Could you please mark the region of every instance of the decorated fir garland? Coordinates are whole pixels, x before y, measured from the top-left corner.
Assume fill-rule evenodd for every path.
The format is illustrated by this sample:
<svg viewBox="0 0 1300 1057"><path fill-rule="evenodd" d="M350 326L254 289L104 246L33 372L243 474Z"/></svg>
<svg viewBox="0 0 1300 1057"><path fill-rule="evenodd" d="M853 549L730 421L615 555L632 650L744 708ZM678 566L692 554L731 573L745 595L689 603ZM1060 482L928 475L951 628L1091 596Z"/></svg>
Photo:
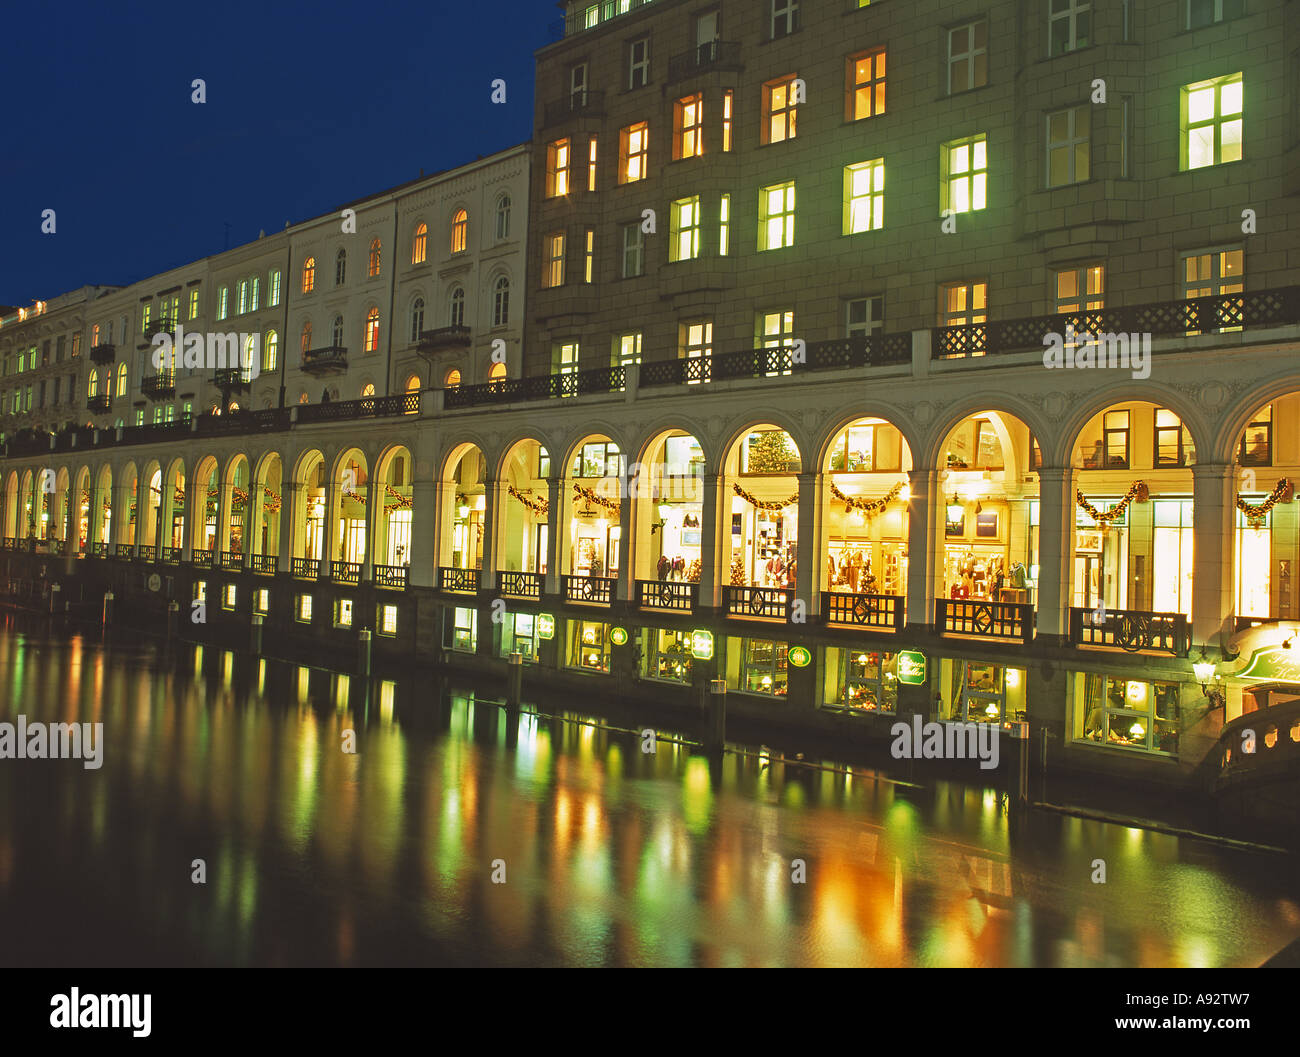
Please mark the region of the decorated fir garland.
<svg viewBox="0 0 1300 1057"><path fill-rule="evenodd" d="M1149 500L1149 489L1143 481L1136 481L1130 487L1124 497L1105 511L1100 511L1088 501L1081 489L1076 490L1076 504L1095 521L1099 523L1109 523L1121 518L1132 501L1143 503Z"/></svg>
<svg viewBox="0 0 1300 1057"><path fill-rule="evenodd" d="M391 500L391 502L385 501L385 511L402 510L411 509L413 506L413 498L404 496L399 492L390 484L385 484L385 490L386 500Z"/></svg>
<svg viewBox="0 0 1300 1057"><path fill-rule="evenodd" d="M796 505L799 497L797 492L784 501L768 501L759 499L738 485L733 483L733 491L748 503L757 509L772 512L778 512L790 506Z"/></svg>
<svg viewBox="0 0 1300 1057"><path fill-rule="evenodd" d="M888 505L900 497L904 486L900 483L891 488L889 492L879 499L872 500L861 497L849 496L844 493L832 482L829 488L834 499L845 503L845 514L855 510L863 511L869 519L885 511Z"/></svg>
<svg viewBox="0 0 1300 1057"><path fill-rule="evenodd" d="M549 500L545 498L536 499L518 489L513 485L508 485L508 494L517 500L532 512L542 517L549 517Z"/></svg>
<svg viewBox="0 0 1300 1057"><path fill-rule="evenodd" d="M1236 499L1236 508L1245 515L1252 528L1257 528L1275 505L1280 502L1289 503L1293 497L1293 487L1289 479L1282 477L1276 484L1264 501L1258 504L1249 504L1239 494Z"/></svg>
<svg viewBox="0 0 1300 1057"><path fill-rule="evenodd" d="M573 486L574 494L611 512L618 514L621 508L619 503L599 495L591 489L579 486L576 482Z"/></svg>

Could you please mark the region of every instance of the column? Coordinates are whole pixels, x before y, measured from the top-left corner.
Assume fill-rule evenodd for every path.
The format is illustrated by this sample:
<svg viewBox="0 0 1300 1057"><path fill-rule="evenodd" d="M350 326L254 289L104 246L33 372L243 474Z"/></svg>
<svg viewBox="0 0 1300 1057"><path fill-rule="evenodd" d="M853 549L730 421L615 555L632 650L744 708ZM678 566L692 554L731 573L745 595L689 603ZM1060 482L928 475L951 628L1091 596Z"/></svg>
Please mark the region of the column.
<svg viewBox="0 0 1300 1057"><path fill-rule="evenodd" d="M622 476L620 480L619 515L620 534L619 553L619 569L616 583L614 587L614 598L619 601L630 601L634 596L633 576L635 569L635 526L633 522L633 500L627 476ZM607 568L606 575L610 575Z"/></svg>
<svg viewBox="0 0 1300 1057"><path fill-rule="evenodd" d="M698 607L703 610L717 609L720 602L719 578L718 573L723 534L719 530L719 488L720 478L717 473L706 473L700 478L703 491L701 507L701 566ZM723 518L724 523L729 527L729 519Z"/></svg>
<svg viewBox="0 0 1300 1057"><path fill-rule="evenodd" d="M276 566L277 573L288 573L292 571L293 534L297 519L300 494L304 488L297 481L287 482L282 481L280 517L278 529L278 552Z"/></svg>
<svg viewBox="0 0 1300 1057"><path fill-rule="evenodd" d="M497 481L485 475L483 480L485 505L483 522L482 565L479 575L479 583L480 591L495 588L495 573L496 565L494 552L496 533L495 521L497 514Z"/></svg>
<svg viewBox="0 0 1300 1057"><path fill-rule="evenodd" d="M136 513L134 539L132 549L132 559L138 560L147 541L148 533L146 523L148 507L148 482L143 473L138 473L136 484Z"/></svg>
<svg viewBox="0 0 1300 1057"><path fill-rule="evenodd" d="M111 534L113 538L110 542L109 555L113 556L117 544L126 542L130 511L130 504L132 497L132 490L125 485L115 481L112 490L112 517Z"/></svg>
<svg viewBox="0 0 1300 1057"><path fill-rule="evenodd" d="M190 475L185 481L183 507L184 506L181 557L181 561L187 564L191 562L193 554L193 541L196 533L195 522L195 511L200 509L197 505L200 488L194 477Z"/></svg>
<svg viewBox="0 0 1300 1057"><path fill-rule="evenodd" d="M910 494L908 510L908 567L906 591L906 626L927 633L932 627L938 556L937 552L940 545L939 520L942 516L943 499L939 494L940 474L936 469L913 469L908 475Z"/></svg>
<svg viewBox="0 0 1300 1057"><path fill-rule="evenodd" d="M1035 639L1047 645L1063 645L1069 634L1068 611L1074 540L1074 482L1075 472L1073 468L1042 467L1039 472L1040 492L1039 519L1039 569L1036 585L1037 623Z"/></svg>
<svg viewBox="0 0 1300 1057"><path fill-rule="evenodd" d="M382 483L375 475L368 479L364 521L366 528L366 537L359 582L373 581L374 552L378 535L378 523L383 514L383 506Z"/></svg>
<svg viewBox="0 0 1300 1057"><path fill-rule="evenodd" d="M1194 493L1193 506L1193 546L1194 564L1193 577L1192 624L1194 644L1220 648L1222 634L1231 630L1228 625L1233 609L1233 540L1235 528L1234 466L1219 464L1193 466Z"/></svg>
<svg viewBox="0 0 1300 1057"><path fill-rule="evenodd" d="M341 492L341 482L330 477L327 487L323 530L322 555L317 579L324 580L330 578L333 564L335 551L339 544L338 537L338 520L341 514L342 497Z"/></svg>
<svg viewBox="0 0 1300 1057"><path fill-rule="evenodd" d="M434 481L426 475L421 475L412 482L412 528L410 560L408 579L409 586L433 587L435 571L435 541L437 529L436 514L437 487Z"/></svg>
<svg viewBox="0 0 1300 1057"><path fill-rule="evenodd" d="M801 472L798 476L798 493L797 520L798 536L796 546L796 583L794 595L795 599L802 602L805 620L817 613L820 594L816 563L816 538L820 493L818 474Z"/></svg>
<svg viewBox="0 0 1300 1057"><path fill-rule="evenodd" d="M548 513L548 530L547 537L546 572L543 587L543 594L554 596L560 594L560 537L563 494L562 490L563 478L558 476L552 476L547 479Z"/></svg>

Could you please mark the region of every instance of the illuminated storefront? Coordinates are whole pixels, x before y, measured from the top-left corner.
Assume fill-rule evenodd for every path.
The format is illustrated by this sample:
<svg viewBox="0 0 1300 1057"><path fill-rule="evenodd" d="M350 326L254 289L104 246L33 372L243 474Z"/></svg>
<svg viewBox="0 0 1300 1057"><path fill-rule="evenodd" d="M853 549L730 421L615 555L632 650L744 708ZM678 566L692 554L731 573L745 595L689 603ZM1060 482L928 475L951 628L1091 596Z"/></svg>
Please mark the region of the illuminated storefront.
<svg viewBox="0 0 1300 1057"><path fill-rule="evenodd" d="M824 590L849 593L905 595L907 579L908 499L907 471L911 470L911 458L899 430L881 419L862 419L846 427L833 441L824 464L824 512L827 546L824 556Z"/></svg>
<svg viewBox="0 0 1300 1057"><path fill-rule="evenodd" d="M800 455L789 433L775 428L761 428L751 432L734 446L729 458L728 491L730 502L724 508L730 511L728 562L730 575L724 582L737 586L794 588L796 580L796 558L798 534L798 478Z"/></svg>
<svg viewBox="0 0 1300 1057"><path fill-rule="evenodd" d="M610 625L605 623L571 619L568 623L568 638L566 660L568 667L604 673L610 672Z"/></svg>
<svg viewBox="0 0 1300 1057"><path fill-rule="evenodd" d="M872 649L827 648L823 700L825 709L867 713L894 714L897 710L898 679L896 654Z"/></svg>
<svg viewBox="0 0 1300 1057"><path fill-rule="evenodd" d="M500 626L500 637L498 649L498 657L507 658L516 651L523 655L524 662L536 662L538 658L539 631L537 618L534 614L516 613L506 613L503 621Z"/></svg>
<svg viewBox="0 0 1300 1057"><path fill-rule="evenodd" d="M692 681L694 656L693 651L692 632L647 628L644 632L643 649L646 678L662 680L689 685Z"/></svg>
<svg viewBox="0 0 1300 1057"><path fill-rule="evenodd" d="M1176 682L1135 680L1094 673L1075 673L1072 682L1072 706L1073 738L1077 740L1170 755L1178 754L1181 686Z"/></svg>
<svg viewBox="0 0 1300 1057"><path fill-rule="evenodd" d="M787 689L789 643L770 640L731 637L727 639L726 662L726 679L728 688L742 692L775 696L785 696Z"/></svg>
<svg viewBox="0 0 1300 1057"><path fill-rule="evenodd" d="M943 659L939 665L940 683L940 698L944 705L943 718L968 722L1005 722L1026 719L1026 673L1024 669L983 662L958 659Z"/></svg>

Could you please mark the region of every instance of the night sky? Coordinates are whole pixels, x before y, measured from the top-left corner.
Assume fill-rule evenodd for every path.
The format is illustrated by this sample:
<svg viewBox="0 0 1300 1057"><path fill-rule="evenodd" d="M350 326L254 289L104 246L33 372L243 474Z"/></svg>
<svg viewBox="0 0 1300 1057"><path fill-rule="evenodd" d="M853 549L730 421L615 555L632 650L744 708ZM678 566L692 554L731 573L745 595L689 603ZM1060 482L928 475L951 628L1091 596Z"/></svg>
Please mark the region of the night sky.
<svg viewBox="0 0 1300 1057"><path fill-rule="evenodd" d="M531 136L534 51L549 42L562 11L549 0L511 0L507 3L324 2L306 5L238 0L228 3L83 3L12 5L6 16L0 82L8 113L0 161L0 304L24 306L88 284L122 285L246 242L372 193L522 142ZM490 82L498 76L507 80L507 104L492 105ZM41 214L56 209L57 233L41 234ZM193 79L206 80L207 103L191 103Z"/></svg>

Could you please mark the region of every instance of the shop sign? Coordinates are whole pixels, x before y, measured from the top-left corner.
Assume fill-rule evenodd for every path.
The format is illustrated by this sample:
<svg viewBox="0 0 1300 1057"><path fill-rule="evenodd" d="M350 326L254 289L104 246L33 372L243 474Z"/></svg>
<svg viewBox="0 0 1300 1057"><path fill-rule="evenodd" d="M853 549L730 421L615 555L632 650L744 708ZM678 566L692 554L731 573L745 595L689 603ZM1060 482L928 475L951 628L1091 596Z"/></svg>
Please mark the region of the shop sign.
<svg viewBox="0 0 1300 1057"><path fill-rule="evenodd" d="M925 655L918 651L900 651L897 656L897 675L900 683L908 685L921 685L925 683L927 674Z"/></svg>
<svg viewBox="0 0 1300 1057"><path fill-rule="evenodd" d="M800 669L806 667L811 663L812 657L811 653L806 647L800 646L795 646L788 650L787 657L789 664Z"/></svg>
<svg viewBox="0 0 1300 1057"><path fill-rule="evenodd" d="M691 650L693 658L704 660L712 659L714 650L714 638L712 632L705 630L694 630L691 635Z"/></svg>
<svg viewBox="0 0 1300 1057"><path fill-rule="evenodd" d="M554 637L555 625L555 618L550 614L538 614L536 618L536 628L537 636L541 639L551 639Z"/></svg>
<svg viewBox="0 0 1300 1057"><path fill-rule="evenodd" d="M609 635L611 643L615 646L622 646L626 644L629 638L627 630L620 626L615 626L610 628Z"/></svg>

